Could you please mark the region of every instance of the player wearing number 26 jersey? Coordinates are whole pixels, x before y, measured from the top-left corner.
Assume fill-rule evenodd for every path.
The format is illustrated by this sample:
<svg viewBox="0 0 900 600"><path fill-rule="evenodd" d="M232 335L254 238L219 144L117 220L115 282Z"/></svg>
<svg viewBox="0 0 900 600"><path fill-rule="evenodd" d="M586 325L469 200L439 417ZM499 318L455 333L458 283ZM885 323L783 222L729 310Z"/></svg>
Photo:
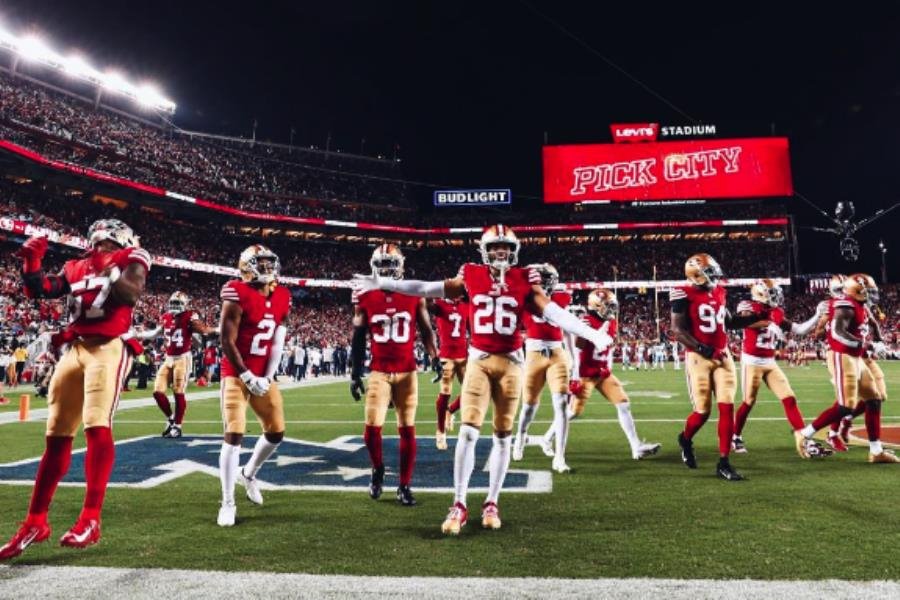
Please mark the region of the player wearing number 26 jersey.
<svg viewBox="0 0 900 600"><path fill-rule="evenodd" d="M220 324L221 343L224 355L222 362L221 407L225 434L220 453L220 477L222 488L222 501L217 521L220 526L234 526L236 510L234 490L236 480L239 476L245 486L248 499L257 504L264 503L255 477L262 465L276 449L284 437L285 427L282 397L274 378L282 354L286 333L284 322L290 310L291 296L287 290L276 283L281 266L277 255L263 245L252 245L242 252L238 263L241 279L227 282L220 293L223 301ZM246 426L246 410L248 403L261 423L264 435L259 436L249 461L239 472L238 466L242 440Z"/></svg>
<svg viewBox="0 0 900 600"><path fill-rule="evenodd" d="M510 461L510 437L523 378L522 317L526 310L554 323L566 331L590 340L600 347L607 347L612 340L602 332L591 329L548 298L541 286L540 277L534 270L516 267L520 244L514 232L505 226L497 225L485 229L480 240L482 264L466 263L454 279L429 282L383 278L376 272L370 276L356 275L351 283L358 294L377 289L433 298L458 298L466 294L469 298L470 352L461 394L462 422L455 452L454 479L456 493L455 501L442 525L442 532L458 535L468 516L466 501L469 480L475 464L475 447L489 404L494 403L494 446L488 464L490 474L488 497L482 508L482 527L495 529L501 526L497 501Z"/></svg>
<svg viewBox="0 0 900 600"><path fill-rule="evenodd" d="M389 406L394 406L400 439L399 458L399 485L397 491L397 501L404 506L414 506L416 502L410 488L416 457L415 416L418 401L417 374L414 346L417 330L421 331L422 339L430 356L435 359L437 352L424 298L374 289L352 296L355 306L354 323L352 379L351 393L358 401L364 388L361 381L367 332L371 341L371 372L365 397L365 422L364 437L372 465L370 497L376 500L381 496L385 470L382 447L382 430ZM400 280L403 275L404 256L394 244L382 244L375 249L370 261L373 274Z"/></svg>
<svg viewBox="0 0 900 600"><path fill-rule="evenodd" d="M123 380L131 365L131 353L142 350L128 334L134 306L143 292L151 260L149 254L138 247L138 241L130 227L117 220L99 220L92 224L88 233L89 250L83 257L68 261L58 275L44 275L41 262L48 246L46 237L28 239L18 253L24 259L23 277L26 296L33 298L54 298L67 295L70 321L65 330L53 336L54 347L66 347L49 382L45 451L38 469L27 517L13 538L0 549L0 560L10 559L22 553L30 544L46 540L51 532L48 520L48 510L58 484L67 471L71 458L73 437L83 423L87 447L85 462L86 491L82 511L75 525L60 538L61 545L80 548L99 542L102 504L114 460L114 445L111 428Z"/></svg>
<svg viewBox="0 0 900 600"><path fill-rule="evenodd" d="M726 308L726 289L718 284L723 275L720 265L709 254L697 254L690 257L685 263L686 284L673 288L670 293L673 332L677 341L686 346L686 371L689 395L694 409L687 420L684 430L678 437L684 463L690 468L697 468L692 439L709 417L712 395L715 395L719 411L718 431L720 459L716 469L717 476L727 481L738 481L744 478L730 465L729 456L733 434L734 416L733 407L736 383L734 362L728 349L726 329L738 329L760 321L757 316L732 317Z"/></svg>

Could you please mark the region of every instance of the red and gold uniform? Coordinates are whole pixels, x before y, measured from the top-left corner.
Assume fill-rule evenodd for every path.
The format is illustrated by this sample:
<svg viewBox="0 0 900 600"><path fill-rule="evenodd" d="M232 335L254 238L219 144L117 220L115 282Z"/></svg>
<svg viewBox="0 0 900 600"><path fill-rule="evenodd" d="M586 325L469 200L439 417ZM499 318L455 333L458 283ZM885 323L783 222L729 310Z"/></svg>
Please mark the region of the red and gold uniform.
<svg viewBox="0 0 900 600"><path fill-rule="evenodd" d="M88 256L66 262L63 268L63 276L70 286L68 305L70 321L61 339L71 343L57 365L48 390L48 409L47 434L55 436L73 436L83 421L85 429L93 427L110 427L118 402L123 380L131 367L131 353L126 346L134 308L118 302L111 296L112 280L132 263L142 264L149 272L151 259L146 250L131 247L108 253L92 250Z"/></svg>
<svg viewBox="0 0 900 600"><path fill-rule="evenodd" d="M362 313L368 326L372 357L366 395L366 425L379 427L383 426L388 408L392 403L396 410L398 423L402 425L414 425L418 394L414 347L417 331L417 311L422 300L417 297L378 290L373 290L352 298L358 311Z"/></svg>
<svg viewBox="0 0 900 600"><path fill-rule="evenodd" d="M741 384L744 403L751 405L755 403L760 386L764 381L780 401L795 395L784 373L775 361L776 336L765 328L756 328L748 327L743 330L743 337L741 359ZM737 312L757 315L761 321L766 320L780 326L784 319L784 310L780 307L771 307L756 301L743 301L738 305Z"/></svg>
<svg viewBox="0 0 900 600"><path fill-rule="evenodd" d="M864 361L866 343L869 333L869 313L863 304L847 295L830 300L828 310L829 325L826 329L829 348L827 355L827 364L831 378L836 390L838 405L853 409L860 400L881 398L874 376ZM851 309L853 313L847 332L862 340L862 344L845 338L835 332L834 323L836 309Z"/></svg>
<svg viewBox="0 0 900 600"><path fill-rule="evenodd" d="M440 345L439 352L442 368L440 386L440 394L451 394L454 376L460 381L464 378L468 352L468 327L469 307L467 302L442 299L435 299L432 311L435 319Z"/></svg>
<svg viewBox="0 0 900 600"><path fill-rule="evenodd" d="M248 370L258 377L265 377L276 329L283 324L290 310L291 296L286 288L271 283L271 293L266 297L259 288L243 281L231 280L224 285L221 292L221 300L238 303L242 311L236 342L236 347ZM276 381L271 382L267 394L260 396L252 395L227 357L223 357L221 363L222 385L222 412L226 433L244 434L246 427L246 408L248 403L256 414L265 432L283 432L285 428L282 397Z"/></svg>
<svg viewBox="0 0 900 600"><path fill-rule="evenodd" d="M155 392L165 392L171 380L171 384L175 393L181 394L185 392L188 377L192 370L192 363L191 342L196 323L200 323L200 316L195 311L186 311L175 314L168 312L163 314L162 319L163 332L166 343L165 358L157 373L154 388Z"/></svg>
<svg viewBox="0 0 900 600"><path fill-rule="evenodd" d="M492 397L495 405L493 426L496 431L507 432L512 430L523 378L522 333L522 321L533 286L542 283L539 274L532 269L509 267L502 282L492 276L490 265L467 263L461 267L458 275L462 280L470 301L471 348L461 396L462 420L476 427L481 427Z"/></svg>
<svg viewBox="0 0 900 600"><path fill-rule="evenodd" d="M579 354L579 365L580 385L576 387L577 394L574 395L571 408L574 417L579 417L583 412L586 404L595 388L612 404L621 404L629 399L619 379L609 371L609 353L612 352L612 346L599 352L592 343L585 340ZM599 329L608 321L607 334L614 338L617 333L617 319L606 321L589 312L584 318L592 328Z"/></svg>

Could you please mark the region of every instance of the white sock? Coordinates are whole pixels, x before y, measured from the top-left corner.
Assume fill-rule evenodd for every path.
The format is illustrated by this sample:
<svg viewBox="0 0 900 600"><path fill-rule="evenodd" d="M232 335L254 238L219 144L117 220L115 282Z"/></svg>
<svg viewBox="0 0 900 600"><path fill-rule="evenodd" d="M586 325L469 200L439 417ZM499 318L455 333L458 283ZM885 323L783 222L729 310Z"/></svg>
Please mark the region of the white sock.
<svg viewBox="0 0 900 600"><path fill-rule="evenodd" d="M630 409L630 402L627 401L616 405L617 412L620 425L627 438L632 450L635 451L640 444L640 440L637 434L635 424Z"/></svg>
<svg viewBox="0 0 900 600"><path fill-rule="evenodd" d="M555 435L555 455L564 461L565 450L567 442L569 421L567 417L567 405L568 395L564 393L560 394L553 393L552 396L554 416L551 430Z"/></svg>
<svg viewBox="0 0 900 600"><path fill-rule="evenodd" d="M811 424L804 427L800 432L805 438L810 439L813 437L816 431Z"/></svg>
<svg viewBox="0 0 900 600"><path fill-rule="evenodd" d="M238 468L241 447L222 442L220 453L219 462L219 473L222 491L222 499L224 503L234 503L234 491Z"/></svg>
<svg viewBox="0 0 900 600"><path fill-rule="evenodd" d="M469 425L464 424L460 426L455 453L454 468L455 501L466 505L466 499L469 482L475 465L475 450L479 435L479 430Z"/></svg>
<svg viewBox="0 0 900 600"><path fill-rule="evenodd" d="M526 437L528 429L536 414L539 404L530 405L526 403L523 403L520 413L517 436L522 439L522 443L526 442L525 435Z"/></svg>
<svg viewBox="0 0 900 600"><path fill-rule="evenodd" d="M511 439L509 435L501 439L495 435L493 438L493 447L489 461L489 491L485 502L497 502L502 487L510 464L511 446Z"/></svg>
<svg viewBox="0 0 900 600"><path fill-rule="evenodd" d="M883 448L882 444L879 439L878 441L869 441L870 450L871 455L877 455L883 453Z"/></svg>
<svg viewBox="0 0 900 600"><path fill-rule="evenodd" d="M269 442L263 433L258 439L256 443L252 454L249 460L244 467L244 475L252 479L256 476L264 462L270 457L280 444Z"/></svg>

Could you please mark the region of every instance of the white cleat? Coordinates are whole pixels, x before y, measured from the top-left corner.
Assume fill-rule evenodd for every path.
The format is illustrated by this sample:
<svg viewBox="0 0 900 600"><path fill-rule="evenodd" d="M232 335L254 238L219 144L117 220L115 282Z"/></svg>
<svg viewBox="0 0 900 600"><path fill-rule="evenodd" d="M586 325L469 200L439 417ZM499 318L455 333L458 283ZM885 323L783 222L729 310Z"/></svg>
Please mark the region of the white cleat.
<svg viewBox="0 0 900 600"><path fill-rule="evenodd" d="M642 443L633 451L632 455L634 460L640 460L657 454L661 447L661 443Z"/></svg>
<svg viewBox="0 0 900 600"><path fill-rule="evenodd" d="M545 435L541 437L540 444L542 450L546 457L555 457L554 439Z"/></svg>
<svg viewBox="0 0 900 600"><path fill-rule="evenodd" d="M247 498L253 503L259 505L263 505L263 498L259 488L258 482L256 478L247 477L244 473L243 468L239 470L239 482L245 487Z"/></svg>
<svg viewBox="0 0 900 600"><path fill-rule="evenodd" d="M435 438L436 444L436 448L439 450L447 450L448 448L447 436L445 432L436 432Z"/></svg>
<svg viewBox="0 0 900 600"><path fill-rule="evenodd" d="M571 468L567 464L564 457L560 456L555 456L552 462L552 469L558 473L567 473L571 472Z"/></svg>
<svg viewBox="0 0 900 600"><path fill-rule="evenodd" d="M524 457L524 453L525 439L527 435L523 436L517 435L514 440L513 445L511 456L513 461L521 461Z"/></svg>
<svg viewBox="0 0 900 600"><path fill-rule="evenodd" d="M447 411L445 419L445 432L453 432L455 425L455 415Z"/></svg>
<svg viewBox="0 0 900 600"><path fill-rule="evenodd" d="M219 526L226 527L234 526L236 514L236 506L234 502L227 503L223 501L220 507L217 519L217 523Z"/></svg>

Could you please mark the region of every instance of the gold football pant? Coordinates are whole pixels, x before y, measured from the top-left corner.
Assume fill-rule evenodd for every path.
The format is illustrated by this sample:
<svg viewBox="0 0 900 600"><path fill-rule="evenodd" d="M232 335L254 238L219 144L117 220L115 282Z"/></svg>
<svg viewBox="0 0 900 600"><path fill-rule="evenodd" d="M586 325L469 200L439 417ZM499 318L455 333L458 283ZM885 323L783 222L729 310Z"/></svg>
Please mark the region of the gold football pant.
<svg viewBox="0 0 900 600"><path fill-rule="evenodd" d="M795 395L782 369L774 363L761 366L743 362L741 364L741 378L742 400L745 404L754 405L757 399L759 389L764 382L780 401Z"/></svg>
<svg viewBox="0 0 900 600"><path fill-rule="evenodd" d="M486 415L489 404L493 402L494 407L493 424L494 432L500 434L512 432L516 412L520 395L522 391L523 373L522 365L505 354L488 354L483 358L470 358L462 385L461 402L462 422L480 429Z"/></svg>
<svg viewBox="0 0 900 600"><path fill-rule="evenodd" d="M556 348L547 353L536 351L528 351L526 355L524 393L524 403L533 406L539 403L543 388L546 382L552 394L568 394L570 363L567 353L561 348Z"/></svg>
<svg viewBox="0 0 900 600"><path fill-rule="evenodd" d="M838 405L852 409L856 407L859 401L863 401L882 398L873 376L861 357L852 356L847 354L828 350L827 355L827 363L832 382L835 387Z"/></svg>
<svg viewBox="0 0 900 600"><path fill-rule="evenodd" d="M246 410L248 403L256 415L265 433L283 433L285 429L285 423L282 396L276 382L272 382L267 393L261 396L256 396L251 394L242 380L233 376L226 376L222 382L220 394L221 408L225 433L242 434L246 433Z"/></svg>
<svg viewBox="0 0 900 600"><path fill-rule="evenodd" d="M185 394L188 376L192 369L192 355L188 353L181 356L175 357L167 357L158 370L154 386L154 392L160 392L165 393L168 387L171 377L171 382L174 393Z"/></svg>
<svg viewBox="0 0 900 600"><path fill-rule="evenodd" d="M573 399L571 407L575 417L581 416L588 400L596 388L611 404L615 405L630 401L620 381L614 374L602 379L598 377L586 378L581 378L581 388L579 392Z"/></svg>
<svg viewBox="0 0 900 600"><path fill-rule="evenodd" d="M453 378L455 378L462 383L465 375L467 359L453 359L441 358L442 369L439 394L452 395Z"/></svg>
<svg viewBox="0 0 900 600"><path fill-rule="evenodd" d="M389 373L374 371L369 374L368 385L365 400L365 425L383 427L389 406L392 402L396 413L398 427L414 426L418 399L417 384L417 372Z"/></svg>
<svg viewBox="0 0 900 600"><path fill-rule="evenodd" d="M713 395L718 403L733 404L736 390L736 372L734 362L729 352L721 359L714 360L708 359L694 352L688 352L685 363L685 371L689 395L695 412L702 414L709 414Z"/></svg>

